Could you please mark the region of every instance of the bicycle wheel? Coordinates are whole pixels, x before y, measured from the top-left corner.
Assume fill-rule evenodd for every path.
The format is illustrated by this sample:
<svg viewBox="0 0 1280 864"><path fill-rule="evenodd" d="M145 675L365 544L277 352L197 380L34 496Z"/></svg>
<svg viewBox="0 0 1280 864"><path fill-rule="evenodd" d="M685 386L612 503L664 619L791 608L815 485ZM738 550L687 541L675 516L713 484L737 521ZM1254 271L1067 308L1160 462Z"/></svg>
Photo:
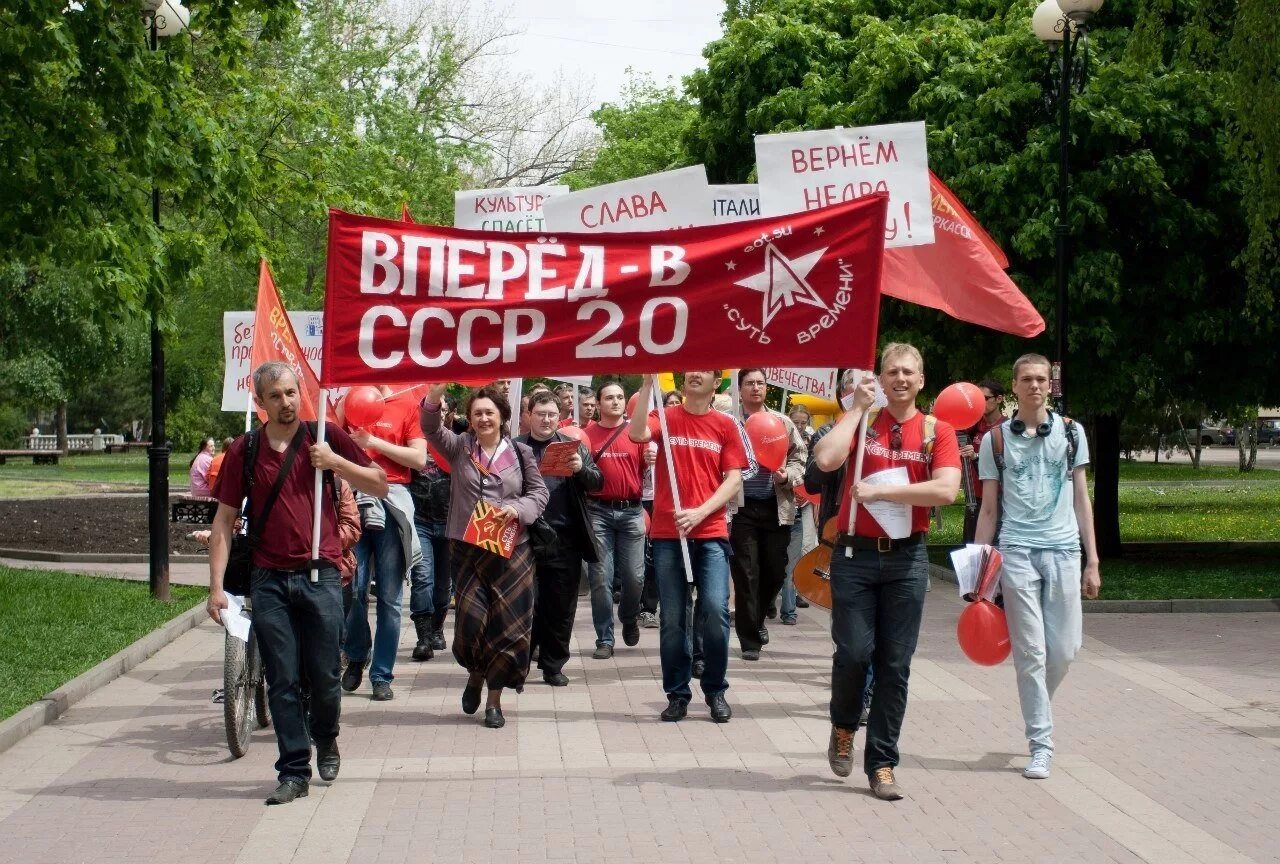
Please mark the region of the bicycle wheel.
<svg viewBox="0 0 1280 864"><path fill-rule="evenodd" d="M254 679L253 684L254 704L257 728L266 728L270 723L270 717L267 699L266 685L263 662L255 640L252 640L251 652L253 659L252 667Z"/></svg>
<svg viewBox="0 0 1280 864"><path fill-rule="evenodd" d="M250 742L251 715L254 699L251 684L251 663L256 660L256 647L252 639L247 643L227 633L224 637L224 720L229 750L235 759L245 755Z"/></svg>

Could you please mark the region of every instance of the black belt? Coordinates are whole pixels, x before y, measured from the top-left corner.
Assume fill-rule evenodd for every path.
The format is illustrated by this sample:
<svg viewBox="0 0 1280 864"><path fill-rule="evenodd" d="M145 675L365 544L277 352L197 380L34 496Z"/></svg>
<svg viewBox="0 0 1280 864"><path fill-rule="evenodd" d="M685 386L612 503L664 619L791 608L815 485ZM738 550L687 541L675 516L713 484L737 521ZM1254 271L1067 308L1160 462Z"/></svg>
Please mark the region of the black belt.
<svg viewBox="0 0 1280 864"><path fill-rule="evenodd" d="M885 554L916 546L924 541L926 532L917 532L899 540L886 537L868 537L842 533L837 535L836 545L850 547L857 550L873 550Z"/></svg>
<svg viewBox="0 0 1280 864"><path fill-rule="evenodd" d="M620 510L625 510L635 507L639 507L641 503L639 499L613 499L591 498L589 502L604 507Z"/></svg>

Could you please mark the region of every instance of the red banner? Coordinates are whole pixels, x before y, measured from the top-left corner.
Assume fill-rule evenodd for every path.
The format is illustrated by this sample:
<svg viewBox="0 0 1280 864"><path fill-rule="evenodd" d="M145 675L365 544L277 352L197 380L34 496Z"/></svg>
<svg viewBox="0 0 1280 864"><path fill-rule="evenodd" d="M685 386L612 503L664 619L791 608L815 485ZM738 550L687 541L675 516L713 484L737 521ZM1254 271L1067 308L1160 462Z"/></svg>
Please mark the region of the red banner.
<svg viewBox="0 0 1280 864"><path fill-rule="evenodd" d="M260 274L255 314L254 337L251 354L251 368L255 369L264 362L281 360L293 369L298 380L300 401L298 415L301 420L315 420L320 386L299 344L282 300L274 283L267 260L260 261ZM259 419L265 423L267 418L265 412L258 408Z"/></svg>
<svg viewBox="0 0 1280 864"><path fill-rule="evenodd" d="M661 369L719 369L752 365L874 367L887 195L878 194L825 209L725 225L646 233L590 234L519 234L472 231L330 212L322 381L325 386L410 383L418 381L650 372Z"/></svg>

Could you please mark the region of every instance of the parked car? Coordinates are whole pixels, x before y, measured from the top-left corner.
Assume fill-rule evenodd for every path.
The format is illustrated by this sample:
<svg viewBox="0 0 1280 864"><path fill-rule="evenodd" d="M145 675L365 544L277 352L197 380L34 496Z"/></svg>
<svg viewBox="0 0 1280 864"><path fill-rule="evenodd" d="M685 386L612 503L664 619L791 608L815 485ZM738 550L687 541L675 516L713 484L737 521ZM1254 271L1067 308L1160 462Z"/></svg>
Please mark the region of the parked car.
<svg viewBox="0 0 1280 864"><path fill-rule="evenodd" d="M1280 419L1265 419L1260 421L1258 427L1257 439L1259 445L1274 446L1280 445Z"/></svg>
<svg viewBox="0 0 1280 864"><path fill-rule="evenodd" d="M1200 441L1201 446L1222 445L1234 442L1234 429L1206 420L1199 429ZM1173 445L1181 446L1183 430L1173 429L1165 434L1166 441ZM1197 430L1193 425L1185 428L1187 442L1191 446L1195 446Z"/></svg>

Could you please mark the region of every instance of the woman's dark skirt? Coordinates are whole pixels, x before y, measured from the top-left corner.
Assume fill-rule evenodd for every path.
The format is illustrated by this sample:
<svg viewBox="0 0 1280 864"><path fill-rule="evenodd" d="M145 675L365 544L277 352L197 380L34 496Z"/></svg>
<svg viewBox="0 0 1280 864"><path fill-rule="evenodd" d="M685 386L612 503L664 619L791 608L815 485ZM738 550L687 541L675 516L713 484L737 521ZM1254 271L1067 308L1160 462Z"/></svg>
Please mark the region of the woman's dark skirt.
<svg viewBox="0 0 1280 864"><path fill-rule="evenodd" d="M450 540L450 563L456 594L455 630L452 647L455 658L469 672L482 674L490 689L523 687L529 668L534 602L534 561L529 543L518 544L509 560L463 541Z"/></svg>

